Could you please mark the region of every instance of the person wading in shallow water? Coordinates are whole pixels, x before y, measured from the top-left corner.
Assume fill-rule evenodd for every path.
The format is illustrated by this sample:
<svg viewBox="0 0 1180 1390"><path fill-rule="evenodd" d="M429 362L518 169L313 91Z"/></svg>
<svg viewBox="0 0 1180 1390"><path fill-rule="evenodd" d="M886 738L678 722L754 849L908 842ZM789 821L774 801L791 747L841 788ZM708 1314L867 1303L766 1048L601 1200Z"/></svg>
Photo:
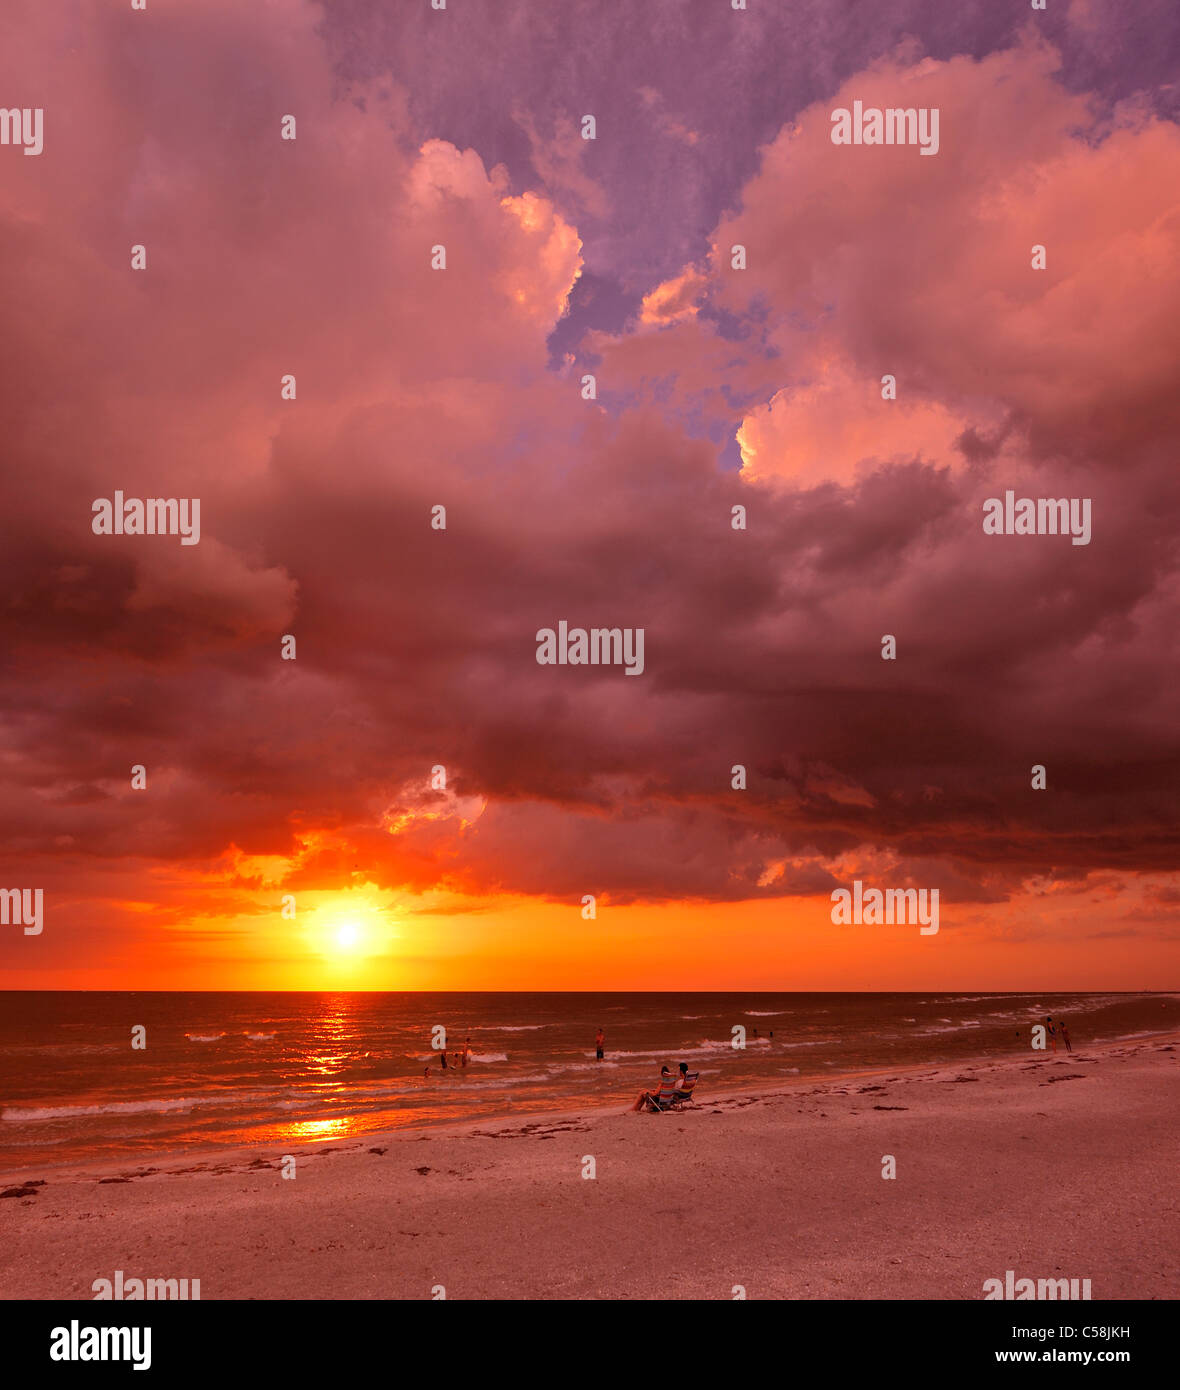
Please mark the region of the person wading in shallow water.
<svg viewBox="0 0 1180 1390"><path fill-rule="evenodd" d="M604 1060L604 1051L605 1037L603 1029L600 1026L597 1031L595 1040L596 1050L596 1060Z"/></svg>

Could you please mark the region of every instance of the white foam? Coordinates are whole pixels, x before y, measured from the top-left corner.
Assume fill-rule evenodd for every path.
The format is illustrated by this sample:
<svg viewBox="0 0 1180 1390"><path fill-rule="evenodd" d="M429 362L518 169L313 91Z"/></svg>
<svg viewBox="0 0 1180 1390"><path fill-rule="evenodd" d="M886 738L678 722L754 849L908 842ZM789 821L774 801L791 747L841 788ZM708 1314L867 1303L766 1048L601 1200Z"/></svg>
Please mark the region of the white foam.
<svg viewBox="0 0 1180 1390"><path fill-rule="evenodd" d="M2 1118L6 1122L18 1123L71 1118L86 1115L125 1115L151 1113L187 1112L200 1103L199 1099L180 1099L137 1102L116 1102L98 1105L43 1107L5 1107Z"/></svg>
<svg viewBox="0 0 1180 1390"><path fill-rule="evenodd" d="M472 1052L469 1058L471 1062L491 1063L508 1061L508 1055L504 1053L488 1053L484 1054ZM422 1062L438 1062L442 1055L442 1049L435 1051L427 1052L420 1054L402 1054L405 1058ZM454 1055L454 1050L447 1049L448 1063L446 1070L454 1068L461 1069L462 1065L461 1061L457 1063L450 1060Z"/></svg>

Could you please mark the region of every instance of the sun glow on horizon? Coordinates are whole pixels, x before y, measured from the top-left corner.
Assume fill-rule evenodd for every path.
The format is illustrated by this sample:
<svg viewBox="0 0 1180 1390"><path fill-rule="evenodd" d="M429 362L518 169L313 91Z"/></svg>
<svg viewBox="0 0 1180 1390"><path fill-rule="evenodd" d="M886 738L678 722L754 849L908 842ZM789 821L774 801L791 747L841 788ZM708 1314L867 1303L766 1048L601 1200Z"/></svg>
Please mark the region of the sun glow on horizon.
<svg viewBox="0 0 1180 1390"><path fill-rule="evenodd" d="M313 970L321 983L325 972L341 979L356 980L358 971L368 972L383 962L388 965L401 935L402 921L396 903L389 900L391 896L367 884L350 891L325 893L309 906L300 924L306 951L315 959Z"/></svg>

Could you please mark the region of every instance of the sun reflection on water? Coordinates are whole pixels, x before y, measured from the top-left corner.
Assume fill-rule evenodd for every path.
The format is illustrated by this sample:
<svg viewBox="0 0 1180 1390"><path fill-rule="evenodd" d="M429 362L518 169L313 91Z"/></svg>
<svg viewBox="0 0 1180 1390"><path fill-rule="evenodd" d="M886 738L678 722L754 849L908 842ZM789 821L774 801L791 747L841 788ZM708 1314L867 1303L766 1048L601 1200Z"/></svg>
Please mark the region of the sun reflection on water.
<svg viewBox="0 0 1180 1390"><path fill-rule="evenodd" d="M286 1141L321 1142L326 1140L350 1137L363 1132L363 1128L354 1116L318 1120L292 1121L277 1127L277 1138Z"/></svg>

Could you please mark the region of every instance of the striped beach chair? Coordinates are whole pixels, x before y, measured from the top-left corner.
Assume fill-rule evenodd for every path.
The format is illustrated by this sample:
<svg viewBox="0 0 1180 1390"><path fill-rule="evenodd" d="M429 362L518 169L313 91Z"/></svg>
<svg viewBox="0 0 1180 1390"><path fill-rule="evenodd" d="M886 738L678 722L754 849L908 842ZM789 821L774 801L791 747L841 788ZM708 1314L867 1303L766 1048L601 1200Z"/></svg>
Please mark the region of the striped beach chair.
<svg viewBox="0 0 1180 1390"><path fill-rule="evenodd" d="M662 1079L658 1090L653 1096L650 1092L647 1109L652 1112L672 1109L679 1078L670 1076Z"/></svg>
<svg viewBox="0 0 1180 1390"><path fill-rule="evenodd" d="M684 1075L673 1095L672 1108L677 1108L683 1105L691 1103L693 1096L693 1092L699 1076L698 1072L689 1072Z"/></svg>

